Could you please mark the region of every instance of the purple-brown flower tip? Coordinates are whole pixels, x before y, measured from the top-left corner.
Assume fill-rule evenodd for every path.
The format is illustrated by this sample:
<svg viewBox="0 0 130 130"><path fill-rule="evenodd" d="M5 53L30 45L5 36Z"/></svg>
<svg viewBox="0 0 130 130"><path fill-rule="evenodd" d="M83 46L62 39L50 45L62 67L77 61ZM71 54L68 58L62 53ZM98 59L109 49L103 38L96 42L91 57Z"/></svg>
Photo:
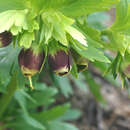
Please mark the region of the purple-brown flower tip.
<svg viewBox="0 0 130 130"><path fill-rule="evenodd" d="M18 62L22 72L25 76L32 76L38 72L39 72L41 68L44 61L45 56L43 52L41 52L36 55L31 48L30 48L26 50L22 49L19 54L18 58Z"/></svg>
<svg viewBox="0 0 130 130"><path fill-rule="evenodd" d="M12 34L10 32L4 31L6 32L0 33L0 48L7 46L12 42Z"/></svg>
<svg viewBox="0 0 130 130"><path fill-rule="evenodd" d="M71 52L66 52L62 50L57 51L54 55L49 54L48 58L48 62L50 66L52 71L56 73L57 75L62 76L63 76L69 73L72 67L72 57L70 53Z"/></svg>

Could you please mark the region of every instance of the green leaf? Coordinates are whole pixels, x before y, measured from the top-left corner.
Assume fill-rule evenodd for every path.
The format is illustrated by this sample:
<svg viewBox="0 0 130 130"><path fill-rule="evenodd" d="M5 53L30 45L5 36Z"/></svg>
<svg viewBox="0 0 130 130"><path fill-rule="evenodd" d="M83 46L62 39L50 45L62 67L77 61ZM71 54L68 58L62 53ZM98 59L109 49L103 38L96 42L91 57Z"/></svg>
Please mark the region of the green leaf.
<svg viewBox="0 0 130 130"><path fill-rule="evenodd" d="M116 11L116 19L115 23L117 24L118 23L119 25L117 26L119 26L121 22L121 25L126 19L128 11L128 4L127 0L120 0L119 4L117 4ZM122 20L123 20L123 21L122 22ZM117 23L116 23L116 22L117 22Z"/></svg>
<svg viewBox="0 0 130 130"><path fill-rule="evenodd" d="M55 120L60 117L69 109L70 105L68 104L63 105L54 107L49 110L44 111L39 113L40 114L32 114L34 117L40 121L40 120L44 122L49 122Z"/></svg>
<svg viewBox="0 0 130 130"><path fill-rule="evenodd" d="M87 43L85 36L79 31L75 28L71 26L66 26L65 29L67 33L71 35L73 39L77 40L80 44L86 47L88 46Z"/></svg>
<svg viewBox="0 0 130 130"><path fill-rule="evenodd" d="M65 32L65 27L70 25L73 24L74 21L73 21L73 19L71 19L63 15L62 13L59 12L54 10L53 11L44 12L44 13L42 13L42 19L45 27L46 26L46 28L47 28L46 30L44 29L45 32L44 32L45 34L43 34L49 36L49 39L51 37L51 34L53 38L55 38L57 41L61 42L63 45L67 46L68 45L68 42L66 38L66 32ZM51 29L51 32L49 32L49 35L47 35L48 34L48 30L47 29ZM44 41L47 41L48 40L48 37L47 40ZM54 29L52 30L52 29ZM52 32L52 31L54 31Z"/></svg>
<svg viewBox="0 0 130 130"><path fill-rule="evenodd" d="M9 125L6 127L14 130L24 130L22 129L27 130L36 130L36 128L28 124L24 119L19 116L17 116L15 120L16 121L12 121L6 125ZM40 130L39 128L38 130Z"/></svg>
<svg viewBox="0 0 130 130"><path fill-rule="evenodd" d="M0 1L0 12L3 12L9 10L22 10L26 8L25 2L27 1L25 0L21 0L23 1L19 0L3 0L5 1L1 0Z"/></svg>
<svg viewBox="0 0 130 130"><path fill-rule="evenodd" d="M113 7L113 5L114 5L120 1L118 0L108 0L110 1L106 0L74 0L76 1L71 0L66 4L63 5L65 6L61 6L61 10L60 8L61 12L62 12L66 15L72 17L77 17L85 15L96 12L100 11L104 11Z"/></svg>
<svg viewBox="0 0 130 130"><path fill-rule="evenodd" d="M23 90L25 89L20 89L22 90L19 90L22 95L28 99L33 103L36 103L36 101L32 96L31 98L31 94L30 96L26 91Z"/></svg>
<svg viewBox="0 0 130 130"><path fill-rule="evenodd" d="M18 10L20 11L16 10L8 10L10 11L6 11L2 13L0 13L0 18L2 18L2 20L0 22L0 33L10 29L13 25L19 27L21 32L22 28L26 30L27 30L27 25L25 21L27 13L28 13L28 10Z"/></svg>
<svg viewBox="0 0 130 130"><path fill-rule="evenodd" d="M118 50L120 52L123 57L127 48L128 48L129 44L130 37L126 35L124 35L118 32L111 30L105 30L103 31L102 32L102 36L106 36L108 38L108 42L105 43L104 46L109 49L117 52Z"/></svg>
<svg viewBox="0 0 130 130"><path fill-rule="evenodd" d="M85 78L85 79L87 82L89 86L89 88L92 93L96 99L97 100L102 104L105 104L106 103L103 97L102 96L100 89L100 85L96 83L96 82L93 78L90 72L85 72L83 73Z"/></svg>
<svg viewBox="0 0 130 130"><path fill-rule="evenodd" d="M46 105L46 106L54 102L55 101L54 97L57 93L57 89L53 87L54 88L50 87L48 88L45 84L41 83L37 83L33 86L35 86L35 91L36 89L35 93L31 93L33 94L31 95L36 102L37 103L28 102L28 108L36 108L38 106L42 105Z"/></svg>
<svg viewBox="0 0 130 130"><path fill-rule="evenodd" d="M53 25L51 23L45 24L43 23L42 29L41 32L40 43L44 40L46 45L47 43L48 45L49 40L52 36L53 30Z"/></svg>
<svg viewBox="0 0 130 130"><path fill-rule="evenodd" d="M63 121L67 121L78 120L81 116L82 114L80 110L76 109L70 109L66 111L64 115L59 118L58 120Z"/></svg>
<svg viewBox="0 0 130 130"><path fill-rule="evenodd" d="M111 71L113 75L113 76L115 80L117 76L120 71L120 67L122 62L122 57L120 53L118 51L117 55L110 65L105 73L106 75L106 73Z"/></svg>
<svg viewBox="0 0 130 130"><path fill-rule="evenodd" d="M31 45L33 40L35 39L34 34L35 33L25 32L24 32L20 39L19 44L20 46L26 48L30 48Z"/></svg>
<svg viewBox="0 0 130 130"><path fill-rule="evenodd" d="M48 125L48 130L78 130L76 127L70 124L66 123L59 122L55 121L56 122L49 122Z"/></svg>
<svg viewBox="0 0 130 130"><path fill-rule="evenodd" d="M95 48L89 44L88 43L88 48L86 49L81 49L76 45L74 41L72 41L72 48L76 50L74 51L78 51L76 52L78 53L82 56L92 61L98 61L103 62L110 63L109 59L105 56L104 56L103 52L98 49Z"/></svg>
<svg viewBox="0 0 130 130"><path fill-rule="evenodd" d="M126 24L128 15L128 4L127 0L119 0L121 1L117 4L116 9L116 18L115 22L112 27L112 29L117 30L118 29L119 31L120 26L122 29L122 25Z"/></svg>
<svg viewBox="0 0 130 130"><path fill-rule="evenodd" d="M78 80L72 77L75 85L77 86L75 87L77 87L82 91L86 93L88 93L88 87L84 81L82 80L84 80L83 75L79 74Z"/></svg>
<svg viewBox="0 0 130 130"><path fill-rule="evenodd" d="M116 18L115 22L111 28L113 30L124 34L129 35L130 33L130 3L128 3L128 0L120 0L120 1L116 8Z"/></svg>
<svg viewBox="0 0 130 130"><path fill-rule="evenodd" d="M95 65L93 66L96 67L101 73L105 73L105 72L108 68L108 64L101 62L97 62L97 61L91 64ZM115 86L120 86L120 82L117 80L113 79L113 75L112 77L111 72L110 74L108 73L104 76L102 77L104 78L110 83Z"/></svg>
<svg viewBox="0 0 130 130"><path fill-rule="evenodd" d="M58 86L60 89L62 94L67 98L71 95L73 94L72 86L71 85L67 77L60 77L55 75L55 79L57 82L59 86Z"/></svg>
<svg viewBox="0 0 130 130"><path fill-rule="evenodd" d="M80 24L77 20L76 24L81 30L82 28L82 31L86 34L86 38L88 42L92 44L94 47L98 48L102 48L103 47L101 43L101 39L100 35L101 35L100 31L96 30L98 29L93 28L87 24L89 23L86 22L86 18L83 22L83 24Z"/></svg>
<svg viewBox="0 0 130 130"><path fill-rule="evenodd" d="M13 47L11 44L10 46L2 48L0 48L0 69L1 67L0 76L0 80L2 83L3 84L8 83L8 82L10 79L11 69L13 64L17 61L17 57L19 52L19 49L13 48Z"/></svg>
<svg viewBox="0 0 130 130"><path fill-rule="evenodd" d="M0 22L0 33L5 31L12 30L10 31L14 34L12 35L16 35L19 33L17 32L22 32L24 30L29 30L27 31L31 32L35 29L38 29L38 25L36 21L34 19L35 14L32 15L31 12L30 12L26 9L24 10L10 10L0 13L0 17L2 20Z"/></svg>
<svg viewBox="0 0 130 130"><path fill-rule="evenodd" d="M46 129L43 125L44 124L42 124L35 119L31 117L28 115L25 114L24 113L23 118L27 123L35 128L43 130L47 130Z"/></svg>
<svg viewBox="0 0 130 130"><path fill-rule="evenodd" d="M27 102L25 96L23 96L23 94L18 90L17 90L14 96L16 101L17 101L20 106L22 109L24 113L28 113L27 110Z"/></svg>

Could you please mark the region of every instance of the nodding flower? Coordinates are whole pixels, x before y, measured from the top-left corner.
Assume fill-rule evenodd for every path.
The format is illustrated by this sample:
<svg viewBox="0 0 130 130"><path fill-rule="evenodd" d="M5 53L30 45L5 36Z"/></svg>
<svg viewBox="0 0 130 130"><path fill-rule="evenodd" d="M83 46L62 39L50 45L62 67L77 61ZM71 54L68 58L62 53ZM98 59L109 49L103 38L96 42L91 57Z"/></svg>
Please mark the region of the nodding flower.
<svg viewBox="0 0 130 130"><path fill-rule="evenodd" d="M69 51L59 50L57 52L52 55L50 53L48 57L48 62L52 71L56 73L57 75L62 76L66 75L67 74L71 71L72 65L72 57L70 52Z"/></svg>
<svg viewBox="0 0 130 130"><path fill-rule="evenodd" d="M30 87L34 88L33 87L32 84L31 77L40 71L41 68L45 58L45 56L44 52L41 51L41 52L34 53L33 49L31 48L25 50L23 49L21 50L18 57L18 62L22 72L24 75L25 76L29 79L30 83Z"/></svg>
<svg viewBox="0 0 130 130"><path fill-rule="evenodd" d="M81 72L85 71L88 67L88 59L85 58L78 54L75 50L71 48L71 53L75 62L77 67L77 71L80 72Z"/></svg>

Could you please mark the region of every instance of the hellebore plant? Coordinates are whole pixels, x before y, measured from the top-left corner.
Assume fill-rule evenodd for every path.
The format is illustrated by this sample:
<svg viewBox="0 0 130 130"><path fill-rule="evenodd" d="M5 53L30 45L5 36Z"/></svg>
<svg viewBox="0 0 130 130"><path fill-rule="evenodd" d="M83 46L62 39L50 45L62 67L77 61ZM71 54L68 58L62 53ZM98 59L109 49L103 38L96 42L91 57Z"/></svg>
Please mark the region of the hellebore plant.
<svg viewBox="0 0 130 130"><path fill-rule="evenodd" d="M4 31L6 32L0 33L0 48L7 46L12 42L12 34L10 32Z"/></svg>
<svg viewBox="0 0 130 130"><path fill-rule="evenodd" d="M21 75L23 74L30 82L30 86L33 90L32 80L31 78L42 70L44 63L46 63L55 74L62 76L70 74L82 82L75 83L75 86L80 86L80 83L84 86L84 81L86 81L90 90L99 102L104 104L104 101L98 83L94 80L93 73L89 70L81 74L78 79L78 72L85 71L88 67L88 62L90 61L94 63L93 65L101 72L110 72L115 79L120 72L121 77L124 87L129 88L128 79L130 76L130 5L129 0L0 0L0 94L2 91L2 96L0 96L0 129L4 129L19 130L24 129L59 130L63 129L67 130L71 129L76 130L78 129L64 122L58 118L68 115L68 106L61 106L55 107L52 103L56 102L55 98L60 87L61 87L61 91L67 99L72 93L71 87L67 78L62 79L57 76L53 76L52 73L44 73L49 75L52 80L49 84L56 87L47 87L38 80L34 81L38 92L28 93L28 89L25 90L26 82ZM106 25L108 18L106 11L113 8L116 10L116 15L114 23L110 26ZM104 77L111 83L111 76ZM75 115L75 109L71 117L78 119ZM111 57L111 51L118 55ZM43 79L43 73L37 78L39 79ZM11 43L12 43L9 47L3 48ZM18 63L21 72L18 71ZM71 80L76 81L70 76ZM18 54L19 49L21 49L20 53ZM28 100L32 101L30 104ZM22 107L20 110L18 106ZM48 68L44 71L47 72ZM62 80L64 84L62 85ZM54 106L54 108L50 107ZM37 114L38 109L38 116Z"/></svg>

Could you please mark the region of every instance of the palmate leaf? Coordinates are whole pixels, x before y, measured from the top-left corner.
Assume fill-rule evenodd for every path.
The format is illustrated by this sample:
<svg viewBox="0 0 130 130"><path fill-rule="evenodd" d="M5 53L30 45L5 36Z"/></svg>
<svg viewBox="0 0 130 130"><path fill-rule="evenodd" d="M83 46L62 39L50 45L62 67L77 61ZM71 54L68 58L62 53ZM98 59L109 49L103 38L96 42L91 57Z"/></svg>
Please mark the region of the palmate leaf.
<svg viewBox="0 0 130 130"><path fill-rule="evenodd" d="M81 44L85 46L87 46L87 41L86 43L85 37L81 32L76 29L77 28L72 27L72 25L74 22L74 20L68 17L67 17L60 12L58 11L53 10L46 12L42 13L42 19L44 27L42 30L42 34L45 36L41 36L45 39L45 43L48 43L48 40L52 37L61 43L65 46L68 46L68 42L66 34L68 33L70 35ZM48 31L49 30L51 31Z"/></svg>
<svg viewBox="0 0 130 130"><path fill-rule="evenodd" d="M65 114L70 107L70 104L66 104L62 105L59 105L52 108L48 110L46 110L42 112L36 114L32 114L33 118L34 116L35 118L43 123L52 121L56 120L60 117Z"/></svg>
<svg viewBox="0 0 130 130"><path fill-rule="evenodd" d="M77 46L74 40L71 40L72 46L73 49L80 55L92 61L98 61L103 62L110 63L109 59L104 55L102 51L96 48L89 43L88 44L88 48L86 49L82 49Z"/></svg>
<svg viewBox="0 0 130 130"><path fill-rule="evenodd" d="M49 87L49 89L45 84L41 83L37 83L36 82L35 87L36 92L31 95L36 102L37 103L28 102L28 107L29 109L33 109L39 106L44 105L46 106L49 105L55 101L55 98L54 97L57 93L58 92L56 88Z"/></svg>
<svg viewBox="0 0 130 130"><path fill-rule="evenodd" d="M51 31L51 34L50 34L50 32L48 32L48 30L47 29L43 31L46 31L45 33L42 34L47 35L47 33L49 33L48 35L49 35L50 38L50 35L52 35L53 38L55 38L57 41L60 41L62 44L66 46L68 45L68 42L66 36L65 27L68 26L72 25L74 23L74 20L73 19L71 19L63 15L62 13L56 11L48 11L48 12L45 12L42 14L42 19L45 26L47 27L49 30L53 30ZM46 43L48 43L45 36Z"/></svg>
<svg viewBox="0 0 130 130"><path fill-rule="evenodd" d="M87 41L91 43L94 47L98 48L102 48L103 47L102 44L100 35L100 31L94 28L91 27L91 25L90 27L86 21L86 19L85 19L82 24L78 21L76 21L76 25L83 31L86 36Z"/></svg>
<svg viewBox="0 0 130 130"><path fill-rule="evenodd" d="M1 20L0 21L0 33L5 31L12 30L10 31L14 34L12 35L16 35L19 33L17 32L22 32L24 30L28 30L29 32L33 32L33 30L38 29L39 29L38 26L37 22L34 20L35 14L32 15L27 9L23 10L10 10L0 13L0 19L3 19Z"/></svg>

